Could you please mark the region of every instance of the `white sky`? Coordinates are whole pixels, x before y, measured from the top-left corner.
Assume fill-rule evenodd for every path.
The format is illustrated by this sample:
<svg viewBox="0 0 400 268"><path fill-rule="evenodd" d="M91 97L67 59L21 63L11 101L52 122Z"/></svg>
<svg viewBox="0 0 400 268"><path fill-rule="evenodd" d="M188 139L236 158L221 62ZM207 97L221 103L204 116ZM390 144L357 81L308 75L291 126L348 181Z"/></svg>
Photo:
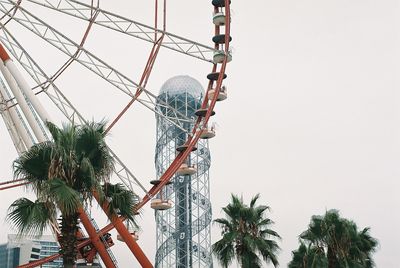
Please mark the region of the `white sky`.
<svg viewBox="0 0 400 268"><path fill-rule="evenodd" d="M242 194L247 201L257 193L261 194L261 203L271 206L272 212L268 215L277 223L272 227L283 237L279 259L283 268L290 261L291 251L298 247L298 235L306 228L311 216L332 208L340 209L342 216L355 220L360 228L371 226L371 235L379 239L380 247L374 258L378 267L393 268L398 267L400 211L399 183L400 141L399 112L400 98L397 92L399 65L399 2L394 0L362 0L310 1L304 0L256 1L233 1L232 31L234 51L233 60L227 69L229 94L228 101L217 103L215 120L219 125L217 137L210 141L212 157L211 178L211 198L214 218L223 216L220 209L230 200L230 193ZM108 141L136 176L145 184L154 177L155 117L149 111L136 104L113 130ZM128 101L127 97L76 63L56 82L65 94L87 118L112 120ZM86 46L119 70L138 81L151 47L147 43L94 27ZM211 20L212 6L206 1L177 1L169 1L168 14L168 31L175 33L211 46L213 27ZM205 76L212 69L210 65L165 49L160 54L148 86L156 94L163 82L174 75L189 74L206 86ZM67 59L63 55L14 23L7 25L50 75ZM139 1L102 1L102 7L148 24L152 23L152 5ZM78 41L86 25L78 20L33 8L42 18ZM3 123L0 123L0 182L12 178L11 162L17 155ZM143 212L140 244L148 256L154 261L155 247L155 225L152 211L147 205ZM18 197L28 195L21 189L1 191L0 216L5 218L7 207ZM133 256L119 243L114 251L121 267L132 267ZM40 98L59 122L64 121L43 94ZM5 222L1 227L0 240L5 242L9 227ZM216 225L213 229L213 242L220 238ZM105 222L104 218L97 218L101 226Z"/></svg>

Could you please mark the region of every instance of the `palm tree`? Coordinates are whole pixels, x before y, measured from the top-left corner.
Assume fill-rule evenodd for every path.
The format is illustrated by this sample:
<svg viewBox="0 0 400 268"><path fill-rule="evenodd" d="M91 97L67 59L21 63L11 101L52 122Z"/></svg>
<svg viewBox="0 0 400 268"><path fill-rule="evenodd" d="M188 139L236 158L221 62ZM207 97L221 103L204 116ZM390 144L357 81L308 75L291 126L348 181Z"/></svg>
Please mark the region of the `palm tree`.
<svg viewBox="0 0 400 268"><path fill-rule="evenodd" d="M232 194L232 199L230 204L223 208L227 218L220 218L213 221L219 224L222 230L222 239L213 244L212 249L219 261L224 267L228 267L233 261L235 257L242 268L256 268L261 267L263 259L267 263L272 262L274 266L278 265L277 257L276 255L279 247L274 239L279 239L280 237L277 233L268 227L274 223L264 215L269 210L268 206L256 205L259 195L252 198L249 206L243 203L242 199ZM262 261L259 256L261 254Z"/></svg>
<svg viewBox="0 0 400 268"><path fill-rule="evenodd" d="M357 226L353 221L341 218L337 210L329 210L322 216L313 216L307 230L300 235L300 246L298 250L293 252L293 259L289 266L296 267L294 266L298 259L299 255L303 254L303 260L309 264L313 259L311 254L304 254L304 246L309 252L316 251L322 253L316 258L321 262L325 257L327 261L326 265L317 266L320 267L337 268L344 267L360 267L367 268L375 266L372 259L372 254L375 250L377 246L377 240L369 235L369 228L365 228L359 232ZM324 256L320 256L323 252ZM302 267L309 267L307 266L299 266Z"/></svg>
<svg viewBox="0 0 400 268"><path fill-rule="evenodd" d="M113 168L113 160L105 143L105 123L92 123L80 126L65 125L61 129L50 122L46 123L52 137L52 141L36 144L14 161L14 174L16 178L24 178L29 182L28 187L33 190L37 197L37 201L32 201L26 198L21 198L13 202L10 207L7 218L16 228L21 235L41 235L48 226L56 221L58 215L61 215L61 233L59 240L64 267L73 267L76 261L77 251L77 238L79 214L77 212L80 207L88 207L91 203L94 193L99 196L100 205L109 200L110 216L119 214L133 221L133 208L135 204L136 196L131 192L119 185L111 185L108 180ZM117 189L113 191L109 189Z"/></svg>

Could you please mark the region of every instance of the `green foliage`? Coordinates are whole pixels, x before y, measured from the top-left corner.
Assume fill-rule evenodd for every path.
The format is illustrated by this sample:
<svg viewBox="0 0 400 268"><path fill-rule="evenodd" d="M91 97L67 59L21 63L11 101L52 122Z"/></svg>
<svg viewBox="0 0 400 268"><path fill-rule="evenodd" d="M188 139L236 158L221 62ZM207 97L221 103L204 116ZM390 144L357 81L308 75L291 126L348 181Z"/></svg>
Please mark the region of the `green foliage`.
<svg viewBox="0 0 400 268"><path fill-rule="evenodd" d="M137 204L138 196L127 189L123 185L119 183L115 184L107 183L103 185L104 201L108 201L108 215L116 216L118 215L122 216L130 221L135 224L132 212L136 204Z"/></svg>
<svg viewBox="0 0 400 268"><path fill-rule="evenodd" d="M306 246L302 241L299 247L296 251L292 251L292 253L293 257L291 262L289 263L288 268L319 268L328 267L328 260L326 256L323 248Z"/></svg>
<svg viewBox="0 0 400 268"><path fill-rule="evenodd" d="M232 200L227 206L223 208L226 218L220 218L213 221L221 226L222 232L222 239L218 241L212 246L213 252L224 267L228 267L233 261L235 257L241 266L247 268L254 268L261 267L263 261L268 263L272 262L274 266L278 265L277 257L276 255L279 247L274 239L279 239L280 237L277 233L269 228L273 223L270 219L266 218L265 214L270 208L266 206L257 206L256 203L259 198L259 194L252 198L249 206L243 203L242 199L232 194Z"/></svg>
<svg viewBox="0 0 400 268"><path fill-rule="evenodd" d="M340 217L338 210L329 210L322 216L312 216L308 229L300 235L300 245L299 249L293 252L293 261L289 264L289 268L323 267L336 268L358 267L369 268L374 266L372 255L378 245L377 240L370 236L368 227L358 232L357 225L352 221Z"/></svg>
<svg viewBox="0 0 400 268"><path fill-rule="evenodd" d="M75 215L78 209L81 204L80 199L80 193L75 190L67 185L66 182L60 179L56 178L48 182L49 186L48 198L54 201L57 206L61 212L63 216Z"/></svg>
<svg viewBox="0 0 400 268"><path fill-rule="evenodd" d="M56 215L56 209L53 203L46 202L42 202L38 200L34 202L26 198L20 198L15 201L10 205L7 217L8 221L13 223L15 227L19 230L19 234L37 235L41 235L47 226Z"/></svg>
<svg viewBox="0 0 400 268"><path fill-rule="evenodd" d="M34 191L38 194L42 188L46 184L49 179L49 170L51 159L51 153L53 149L53 144L50 142L45 142L36 144L14 161L13 165L14 173L15 178L24 178L30 182L28 187L32 187Z"/></svg>

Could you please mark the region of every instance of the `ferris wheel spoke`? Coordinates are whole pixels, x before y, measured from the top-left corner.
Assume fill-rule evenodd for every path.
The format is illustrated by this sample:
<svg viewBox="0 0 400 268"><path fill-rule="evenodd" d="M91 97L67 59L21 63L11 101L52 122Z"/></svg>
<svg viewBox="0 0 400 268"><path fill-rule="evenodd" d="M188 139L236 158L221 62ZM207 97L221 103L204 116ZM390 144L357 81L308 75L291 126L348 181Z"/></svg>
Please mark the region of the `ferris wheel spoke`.
<svg viewBox="0 0 400 268"><path fill-rule="evenodd" d="M12 19L44 40L57 48L61 51L93 72L132 98L136 96L133 90L145 92L149 98L153 98L153 103L156 103L156 96L148 90L142 87L109 65L105 62L58 31L22 7L19 7L19 12L14 15ZM182 128L184 123L191 120L184 115L173 108L169 107L170 110L177 115L172 121L177 127ZM5 12L8 8L2 4L5 0L0 0L0 11ZM143 105L154 112L156 108ZM160 100L157 101L162 104L169 106ZM11 0L6 1L12 2Z"/></svg>
<svg viewBox="0 0 400 268"><path fill-rule="evenodd" d="M58 88L52 80L20 44L8 31L5 27L1 27L2 34L0 38L3 44L18 61L25 70L37 84L69 121L74 122L78 120L81 124L87 122L79 112ZM147 195L147 190L126 166L118 156L110 149L115 160L115 166L114 173L131 191L136 192L133 185L137 185Z"/></svg>
<svg viewBox="0 0 400 268"><path fill-rule="evenodd" d="M96 8L98 15L94 23L100 26L108 28L119 32L148 42L155 43L154 36L156 34L165 34L165 40L160 46L209 62L212 62L212 55L215 49L211 47L202 44L156 28L147 25L121 16L105 10L104 9ZM45 0L26 0L26 1L84 20L89 21L93 10L93 6L74 0L60 0L55 3Z"/></svg>

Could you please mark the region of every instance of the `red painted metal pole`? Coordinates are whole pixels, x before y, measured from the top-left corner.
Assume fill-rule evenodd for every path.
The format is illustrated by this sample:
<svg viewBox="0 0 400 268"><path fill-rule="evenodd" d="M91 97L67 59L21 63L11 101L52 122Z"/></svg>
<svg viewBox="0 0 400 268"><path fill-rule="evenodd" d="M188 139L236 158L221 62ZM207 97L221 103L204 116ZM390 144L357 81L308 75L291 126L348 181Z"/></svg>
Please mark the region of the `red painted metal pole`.
<svg viewBox="0 0 400 268"><path fill-rule="evenodd" d="M47 263L51 261L53 261L61 257L61 254L57 254L50 256L39 260L34 262L18 266L17 268L32 268L40 266L43 264Z"/></svg>
<svg viewBox="0 0 400 268"><path fill-rule="evenodd" d="M122 237L124 241L138 261L142 267L147 268L153 268L152 264L147 257L133 237L127 229L123 222L120 218L116 217L111 220L111 221L113 225L118 232Z"/></svg>
<svg viewBox="0 0 400 268"><path fill-rule="evenodd" d="M89 236L91 242L98 252L106 267L109 268L114 268L116 267L113 261L109 255L106 249L104 244L101 240L100 236L95 229L92 224L89 218L85 212L82 207L78 209L79 217L81 221Z"/></svg>
<svg viewBox="0 0 400 268"><path fill-rule="evenodd" d="M147 257L132 236L132 235L126 227L124 223L123 224L124 219L117 216L108 215L108 207L109 203L106 201L102 206L99 201L99 196L97 192L93 192L93 194L97 201L101 206L103 210L110 220L112 224L120 235L142 267L147 268L153 268L153 266Z"/></svg>
<svg viewBox="0 0 400 268"><path fill-rule="evenodd" d="M25 179L23 178L21 179L11 180L9 181L1 182L0 185L8 184L15 183L21 181L25 181Z"/></svg>
<svg viewBox="0 0 400 268"><path fill-rule="evenodd" d="M24 185L26 185L30 183L28 182L24 182L22 183L16 184L8 186L2 187L1 186L0 191L3 190L4 190L17 187Z"/></svg>

